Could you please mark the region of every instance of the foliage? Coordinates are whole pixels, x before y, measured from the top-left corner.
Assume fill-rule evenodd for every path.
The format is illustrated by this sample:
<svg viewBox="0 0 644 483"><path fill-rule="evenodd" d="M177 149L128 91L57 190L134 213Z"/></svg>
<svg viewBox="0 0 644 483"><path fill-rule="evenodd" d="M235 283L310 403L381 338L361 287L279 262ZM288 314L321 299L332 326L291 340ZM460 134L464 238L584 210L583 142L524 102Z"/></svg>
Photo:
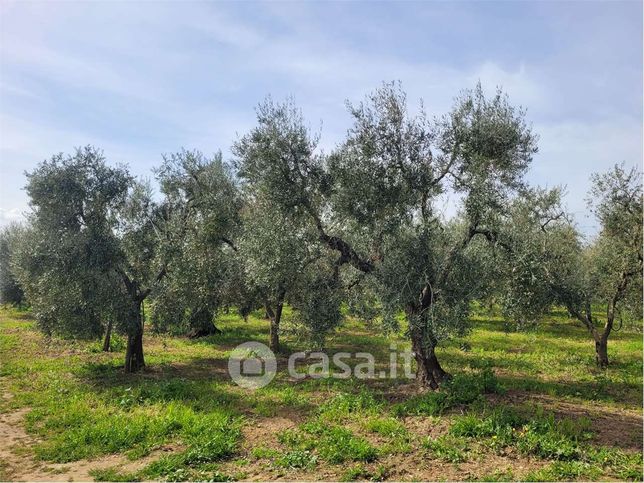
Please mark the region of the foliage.
<svg viewBox="0 0 644 483"><path fill-rule="evenodd" d="M593 186L590 192L589 204L601 225L601 231L589 245L584 245L579 234L561 207L561 191L557 189L551 191L535 190L513 207L513 228L508 243L512 248L503 271L504 310L507 316L520 321L536 321L554 305L562 305L587 328L596 343L598 364L605 367L608 363L606 348L608 339L613 329L621 327L623 319L640 319L642 302L642 194L641 173L635 170L626 171L623 166L615 166L611 172L592 175ZM602 318L591 312L594 306L604 306L607 314Z"/></svg>
<svg viewBox="0 0 644 483"><path fill-rule="evenodd" d="M461 95L450 114L433 123L422 109L416 116L408 112L406 97L398 84L385 84L359 105L347 105L354 123L342 145L327 157L316 151L317 139L311 136L300 113L291 101L278 105L269 99L258 107L258 125L234 145L238 175L248 190L290 220L294 227L309 227L321 251L335 254L328 270L316 272L292 298L292 305L299 309L305 324L327 330L338 324L339 281L354 279L359 283L356 271L369 276L366 291L369 297L376 298L385 320L393 323L397 312L405 311L422 370L428 360L436 366L434 348L438 340L464 332L470 302L478 293L481 278L476 256L470 257L469 244L481 234L490 242L496 239L497 219L504 214L503 205L522 184L521 178L536 150L535 138L525 123L523 112L512 107L501 91L488 100L480 86ZM448 186L463 196L462 215L459 223L445 223L436 209L437 198ZM423 375L431 385L436 385L440 367ZM310 305L328 300L320 311L310 311ZM321 325L321 317L329 321L327 326Z"/></svg>
<svg viewBox="0 0 644 483"><path fill-rule="evenodd" d="M467 445L465 441L448 435L444 435L435 439L427 438L422 443L423 447L431 451L434 456L442 460L453 463L459 463L465 461L467 457Z"/></svg>
<svg viewBox="0 0 644 483"><path fill-rule="evenodd" d="M240 225L241 199L229 169L219 154L212 159L206 159L200 152L183 151L166 157L158 173L163 191L177 208L190 207L191 215L179 229L185 231L179 242L171 245L176 251L167 276L152 295L152 322L157 331L177 330L182 333L208 335L214 332L213 320L219 310L235 301L234 295L235 285L243 283L234 254L235 246L231 245Z"/></svg>
<svg viewBox="0 0 644 483"><path fill-rule="evenodd" d="M310 469L316 465L318 458L309 451L295 450L286 453L276 459L275 464L282 467L289 468L299 468Z"/></svg>
<svg viewBox="0 0 644 483"><path fill-rule="evenodd" d="M117 275L112 268L120 255L117 238L112 230L117 222L116 213L124 207L131 178L125 169L108 167L101 153L93 148L87 147L70 156L57 155L42 163L38 169L28 175L27 191L33 211L29 226L16 247L15 261L16 275L27 296L41 328L46 332L78 337L94 337L101 334L108 320L124 311L123 292L118 288Z"/></svg>
<svg viewBox="0 0 644 483"><path fill-rule="evenodd" d="M40 326L46 333L77 337L95 337L113 325L119 330L128 334L128 347L126 353L126 369L133 372L144 366L142 342L143 325L142 303L167 274L171 261L176 258L185 235L187 221L192 213L191 196L184 196L175 179L180 169L187 170L189 163L180 164L189 155L184 152L171 159L180 168L160 170L159 179L164 197L161 202L155 202L150 184L134 181L125 168L108 166L101 152L91 147L87 147L70 156L56 155L27 175L28 183L26 188L33 211L29 229L16 250L16 272L32 306Z"/></svg>
<svg viewBox="0 0 644 483"><path fill-rule="evenodd" d="M10 304L19 305L23 303L25 298L23 289L18 282L15 273L15 251L18 247L21 237L24 236L25 230L20 224L11 224L0 230L0 304Z"/></svg>
<svg viewBox="0 0 644 483"><path fill-rule="evenodd" d="M431 392L410 398L404 403L393 406L394 413L400 416L407 415L418 415L439 416L447 410L460 405L467 405L483 401L483 394L500 393L503 389L492 372L488 369L476 374L458 374L444 386L440 392Z"/></svg>

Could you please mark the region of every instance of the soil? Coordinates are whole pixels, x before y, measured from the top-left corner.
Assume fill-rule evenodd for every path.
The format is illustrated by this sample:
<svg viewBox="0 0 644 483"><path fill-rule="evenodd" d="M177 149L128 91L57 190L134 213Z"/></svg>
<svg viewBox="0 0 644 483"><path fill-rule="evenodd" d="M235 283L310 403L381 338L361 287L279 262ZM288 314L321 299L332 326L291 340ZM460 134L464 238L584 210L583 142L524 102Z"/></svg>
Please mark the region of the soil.
<svg viewBox="0 0 644 483"><path fill-rule="evenodd" d="M136 461L130 461L123 455L110 455L98 458L62 464L45 463L35 460L31 448L40 441L24 430L24 418L30 408L22 409L0 415L0 480L29 481L92 481L90 470L115 467L122 472L135 472L166 453L181 450L168 446ZM549 462L525 457L511 452L499 455L484 451L473 451L466 462L455 464L434 459L423 450L417 450L411 453L383 456L377 462L360 465L369 473L383 472L387 480L463 480L497 472L511 471L515 478L544 466ZM330 465L321 462L312 470L278 468L265 459L257 459L252 454L252 448L263 447L283 451L287 449L278 442L277 436L282 430L295 428L303 421L303 416L294 410L293 414L281 414L268 418L250 418L244 426L242 447L237 458L221 464L222 472L250 481L281 480L340 480L347 469L356 464ZM642 451L642 415L633 410L578 405L546 396L517 392L511 392L502 396L495 396L491 402L510 404L540 404L560 417L589 417L596 432L594 443L622 448L628 451ZM445 433L450 423L446 418L408 417L401 420L414 438L430 437L435 438ZM363 433L361 435L376 444L380 443L377 436ZM357 423L350 428L360 434L359 427Z"/></svg>
<svg viewBox="0 0 644 483"><path fill-rule="evenodd" d="M90 474L90 470L101 469L116 467L123 472L131 472L139 470L160 456L164 449L158 450L153 454L132 462L122 455L110 455L94 459L61 464L40 462L34 458L31 449L40 440L24 431L24 417L29 412L29 408L23 408L16 411L0 414L0 467L0 480L27 481L95 481Z"/></svg>

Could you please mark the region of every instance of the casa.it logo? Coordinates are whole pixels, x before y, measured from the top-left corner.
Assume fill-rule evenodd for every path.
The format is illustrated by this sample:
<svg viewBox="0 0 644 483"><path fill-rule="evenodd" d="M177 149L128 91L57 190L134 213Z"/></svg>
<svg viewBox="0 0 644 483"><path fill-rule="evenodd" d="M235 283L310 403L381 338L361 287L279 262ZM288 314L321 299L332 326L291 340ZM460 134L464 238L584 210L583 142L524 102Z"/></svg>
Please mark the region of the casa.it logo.
<svg viewBox="0 0 644 483"><path fill-rule="evenodd" d="M228 362L228 371L233 381L241 387L249 389L259 389L269 384L275 376L277 371L277 362L274 353L264 344L257 342L246 342L237 346L231 353Z"/></svg>

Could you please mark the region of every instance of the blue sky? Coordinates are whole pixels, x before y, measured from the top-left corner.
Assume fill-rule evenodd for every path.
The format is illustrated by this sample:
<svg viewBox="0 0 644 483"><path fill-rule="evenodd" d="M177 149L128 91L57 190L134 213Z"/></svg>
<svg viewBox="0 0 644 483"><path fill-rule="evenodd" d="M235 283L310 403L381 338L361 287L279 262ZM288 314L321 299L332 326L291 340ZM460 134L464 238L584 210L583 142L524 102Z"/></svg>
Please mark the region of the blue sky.
<svg viewBox="0 0 644 483"><path fill-rule="evenodd" d="M446 113L460 89L473 87L480 78L486 91L502 85L513 103L524 106L541 143L528 177L532 183L550 186L567 185L567 204L585 233L595 232L595 221L584 216L589 173L607 169L617 161L640 166L642 161L642 2L485 1L469 2L153 2L46 2L1 0L0 9L0 225L19 218L27 209L23 173L57 152L70 152L77 146L92 144L102 148L110 162L127 163L135 174L148 176L163 154L183 147L200 149L207 154L220 150L227 154L233 140L254 125L254 106L269 93L278 99L292 94L315 131L321 129L321 146L327 151L340 141L350 122L344 106L345 99L357 101L383 81L401 80L413 107L421 96L430 115Z"/></svg>

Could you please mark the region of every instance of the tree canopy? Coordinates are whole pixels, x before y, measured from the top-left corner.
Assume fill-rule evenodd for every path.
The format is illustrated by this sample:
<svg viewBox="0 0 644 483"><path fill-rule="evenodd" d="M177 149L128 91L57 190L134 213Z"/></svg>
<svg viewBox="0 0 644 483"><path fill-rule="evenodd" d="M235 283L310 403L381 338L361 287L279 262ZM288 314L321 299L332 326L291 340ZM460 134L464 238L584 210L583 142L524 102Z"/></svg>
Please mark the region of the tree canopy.
<svg viewBox="0 0 644 483"><path fill-rule="evenodd" d="M327 154L318 148L319 135L312 133L292 98L280 103L268 98L257 107L257 124L232 145L232 160L185 150L165 156L155 173L159 194L150 183L134 178L124 166L109 166L100 151L89 146L69 155L57 154L26 175L32 213L26 226L6 229L0 237L2 300L19 300L23 290L44 332L76 337L109 336L112 328L128 335L125 369L132 372L144 367L143 340L146 300L154 330L179 330L192 338L217 333L214 321L220 310L235 307L243 317L260 306L271 323L270 347L279 351L282 312L286 303L294 310L291 322L303 329L314 346L322 347L325 335L339 325L347 312L394 330L403 313L421 384L434 388L448 377L435 354L440 341L469 330L472 301L495 297L506 317L522 326L534 323L554 304L562 305L593 334L600 365L607 365L606 344L616 319L630 310L640 314L642 282L642 174L617 166L610 173L594 176L589 205L601 225L600 234L589 244L584 241L563 207L561 187L549 190L529 186L525 178L539 141L527 122L525 110L514 107L501 89L487 97L480 84L458 95L450 112L429 116L423 105L414 113L399 83L385 83L357 104L346 104L353 123L342 141ZM458 205L457 215L447 219L440 207L447 196ZM591 309L598 304L607 306L603 331Z"/></svg>

